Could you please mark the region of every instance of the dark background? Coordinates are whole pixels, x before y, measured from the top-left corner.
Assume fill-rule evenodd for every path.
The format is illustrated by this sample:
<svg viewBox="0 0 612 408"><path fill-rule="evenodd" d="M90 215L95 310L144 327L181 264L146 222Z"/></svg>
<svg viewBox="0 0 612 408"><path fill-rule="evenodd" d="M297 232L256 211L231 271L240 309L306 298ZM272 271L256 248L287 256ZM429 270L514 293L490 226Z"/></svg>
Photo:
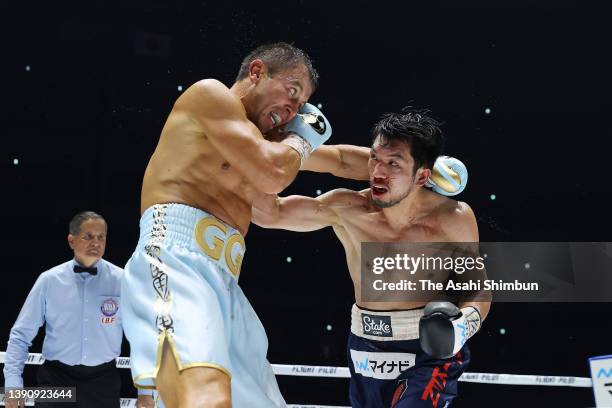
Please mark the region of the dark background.
<svg viewBox="0 0 612 408"><path fill-rule="evenodd" d="M289 3L137 0L75 3L43 2L1 3L2 44L1 135L3 286L0 350L5 350L8 333L33 282L40 273L72 256L65 240L69 218L87 208L103 214L110 224L106 259L123 266L137 243L140 187L144 169L181 84L183 89L199 79L213 77L231 85L244 54L263 42L286 40L308 51L321 74L320 88L310 100L320 104L335 128L332 143L369 144L369 129L382 112L397 110L410 103L430 108L445 124L446 152L464 161L470 172L469 186L459 198L472 206L478 218L482 241L610 241L609 203L611 198L608 108L610 33L610 9L570 0L530 2L525 1L349 2L294 1ZM348 332L352 291L342 249L330 229L304 234L250 228L241 284L269 333L271 362L346 366L345 341ZM505 304L495 304L481 332L470 341L474 357L469 371L526 374L589 376L587 357L612 353L609 331L610 304ZM526 406L593 406L592 390L581 388L499 386L461 383L456 407ZM278 377L288 403L348 404L348 380ZM362 188L364 184L313 174L301 174L287 192L311 195L337 187ZM40 334L30 351L40 352L42 339ZM33 377L33 367L26 368L26 385ZM129 375L124 369L127 397Z"/></svg>

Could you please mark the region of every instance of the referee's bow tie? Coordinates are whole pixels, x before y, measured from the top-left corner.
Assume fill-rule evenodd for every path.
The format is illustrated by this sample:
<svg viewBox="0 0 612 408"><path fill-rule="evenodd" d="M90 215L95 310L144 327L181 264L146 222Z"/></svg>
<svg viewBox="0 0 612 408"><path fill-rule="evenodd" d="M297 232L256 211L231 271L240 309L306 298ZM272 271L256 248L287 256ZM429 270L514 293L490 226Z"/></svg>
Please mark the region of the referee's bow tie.
<svg viewBox="0 0 612 408"><path fill-rule="evenodd" d="M96 275L97 273L97 268L95 267L83 267L79 265L74 265L74 267L73 269L75 273L79 273L86 272L90 273L92 275Z"/></svg>

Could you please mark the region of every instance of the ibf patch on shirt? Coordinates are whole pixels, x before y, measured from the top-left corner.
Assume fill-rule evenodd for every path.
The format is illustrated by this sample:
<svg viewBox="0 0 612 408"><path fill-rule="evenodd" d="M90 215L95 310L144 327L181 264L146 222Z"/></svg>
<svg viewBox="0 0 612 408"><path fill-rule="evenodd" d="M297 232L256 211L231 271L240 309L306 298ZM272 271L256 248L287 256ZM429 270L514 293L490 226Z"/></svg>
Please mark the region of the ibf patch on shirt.
<svg viewBox="0 0 612 408"><path fill-rule="evenodd" d="M397 353L375 352L360 351L351 349L350 353L355 373L367 377L386 380L395 379L403 372L415 365L416 355L412 353Z"/></svg>
<svg viewBox="0 0 612 408"><path fill-rule="evenodd" d="M116 322L117 316L116 316L119 309L119 305L118 301L112 298L105 298L100 306L100 310L102 314L101 321L102 324L113 324Z"/></svg>
<svg viewBox="0 0 612 408"><path fill-rule="evenodd" d="M393 336L391 324L391 316L377 315L371 315L362 313L361 316L364 334L369 335L383 337L391 337Z"/></svg>

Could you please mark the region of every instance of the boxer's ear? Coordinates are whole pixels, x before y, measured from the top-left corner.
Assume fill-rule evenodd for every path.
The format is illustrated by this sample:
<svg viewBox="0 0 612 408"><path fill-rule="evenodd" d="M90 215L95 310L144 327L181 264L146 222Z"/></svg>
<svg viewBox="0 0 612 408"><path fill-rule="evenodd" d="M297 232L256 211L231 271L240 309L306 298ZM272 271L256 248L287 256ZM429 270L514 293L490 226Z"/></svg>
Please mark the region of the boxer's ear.
<svg viewBox="0 0 612 408"><path fill-rule="evenodd" d="M431 175L431 169L425 168L426 167L421 167L416 171L415 178L415 184L421 186L425 185L426 181L427 182Z"/></svg>
<svg viewBox="0 0 612 408"><path fill-rule="evenodd" d="M267 68L264 62L260 59L254 59L249 65L249 78L252 83L258 83L265 75L267 71Z"/></svg>

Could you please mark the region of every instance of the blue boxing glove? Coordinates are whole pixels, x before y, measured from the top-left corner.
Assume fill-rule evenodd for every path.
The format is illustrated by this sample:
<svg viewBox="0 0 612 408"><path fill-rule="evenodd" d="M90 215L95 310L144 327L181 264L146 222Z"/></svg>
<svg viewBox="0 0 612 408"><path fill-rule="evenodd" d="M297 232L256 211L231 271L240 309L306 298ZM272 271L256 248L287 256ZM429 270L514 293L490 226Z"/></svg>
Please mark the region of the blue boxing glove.
<svg viewBox="0 0 612 408"><path fill-rule="evenodd" d="M283 127L282 132L288 135L280 142L286 144L298 152L302 162L308 158L313 151L330 138L332 131L331 125L319 109L312 104L306 103L299 111L297 115L288 123Z"/></svg>
<svg viewBox="0 0 612 408"><path fill-rule="evenodd" d="M468 179L468 172L466 166L458 159L448 156L439 156L433 166L432 173L425 186L432 188L433 191L444 196L453 196L462 192L466 187Z"/></svg>
<svg viewBox="0 0 612 408"><path fill-rule="evenodd" d="M421 347L425 353L435 358L442 359L450 358L459 352L468 339L472 336L480 329L481 323L481 318L480 313L476 307L470 306L460 309L452 303L444 301L434 301L427 304L424 310L424 314L419 321L419 337Z"/></svg>

